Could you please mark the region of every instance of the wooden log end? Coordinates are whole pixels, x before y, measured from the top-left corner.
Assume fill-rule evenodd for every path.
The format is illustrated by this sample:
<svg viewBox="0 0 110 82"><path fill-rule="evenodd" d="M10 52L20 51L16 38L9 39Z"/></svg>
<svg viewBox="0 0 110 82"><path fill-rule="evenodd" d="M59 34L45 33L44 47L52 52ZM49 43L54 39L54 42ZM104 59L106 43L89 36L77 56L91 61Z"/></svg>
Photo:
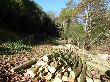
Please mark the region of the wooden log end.
<svg viewBox="0 0 110 82"><path fill-rule="evenodd" d="M62 82L61 78L56 78L51 82Z"/></svg>
<svg viewBox="0 0 110 82"><path fill-rule="evenodd" d="M15 72L14 69L9 70L13 73Z"/></svg>
<svg viewBox="0 0 110 82"><path fill-rule="evenodd" d="M67 76L63 76L62 79L63 82L68 82L68 77Z"/></svg>
<svg viewBox="0 0 110 82"><path fill-rule="evenodd" d="M48 66L48 70L52 73L54 73L56 71L55 67Z"/></svg>
<svg viewBox="0 0 110 82"><path fill-rule="evenodd" d="M35 75L33 71L29 69L28 68L26 73L32 77L33 79Z"/></svg>

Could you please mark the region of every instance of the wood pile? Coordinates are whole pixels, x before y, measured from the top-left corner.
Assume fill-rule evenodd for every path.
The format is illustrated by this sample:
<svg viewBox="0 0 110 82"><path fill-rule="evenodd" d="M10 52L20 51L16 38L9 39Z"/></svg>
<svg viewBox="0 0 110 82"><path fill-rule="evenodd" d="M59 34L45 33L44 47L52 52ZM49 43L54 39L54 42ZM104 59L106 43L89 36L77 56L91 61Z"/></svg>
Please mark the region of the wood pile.
<svg viewBox="0 0 110 82"><path fill-rule="evenodd" d="M108 82L109 80L110 75L110 71L106 72L105 75L100 75L99 70L97 69L95 69L94 64L92 66L91 62L89 62L90 64L75 53L72 51L68 49L64 50L62 50L48 54L46 54L42 57L38 59L32 59L20 64L19 65L14 67L15 68L10 69L10 73L13 77L13 74L15 74L15 72L20 73L20 72L24 72L22 76L20 78L22 79L18 79L15 81L22 82L26 82L24 81L29 82L27 81L32 82ZM11 80L10 82L12 82ZM25 71L22 71L23 70Z"/></svg>
<svg viewBox="0 0 110 82"><path fill-rule="evenodd" d="M28 62L22 64L22 65L17 66L11 70L13 71L11 72L16 71L20 71L21 69L25 69L26 67L26 74L30 76L32 78L36 79L41 78L46 80L46 82L65 82L65 81L69 82L67 81L72 82L77 81L79 80L79 81L80 82L85 82L86 80L86 72L87 68L86 63L77 56L71 51L67 50L63 51L55 52L51 54L47 54L43 56L43 57L38 60L32 60L34 59L27 61ZM27 69L28 65L29 67L31 64L31 67ZM80 78L80 79L81 80L77 79Z"/></svg>

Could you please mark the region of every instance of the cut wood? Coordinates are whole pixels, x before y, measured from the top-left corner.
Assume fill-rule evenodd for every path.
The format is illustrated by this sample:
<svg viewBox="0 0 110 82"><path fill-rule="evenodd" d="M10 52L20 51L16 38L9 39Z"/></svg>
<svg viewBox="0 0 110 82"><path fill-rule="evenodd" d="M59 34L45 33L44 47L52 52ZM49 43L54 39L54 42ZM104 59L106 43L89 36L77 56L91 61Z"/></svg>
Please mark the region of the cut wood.
<svg viewBox="0 0 110 82"><path fill-rule="evenodd" d="M32 59L28 61L15 67L12 69L11 70L12 72L17 71L19 71L28 67L36 63L38 61L36 59Z"/></svg>
<svg viewBox="0 0 110 82"><path fill-rule="evenodd" d="M107 61L107 58L109 58L110 56L109 55L103 54L103 55L100 55L95 53L96 55L94 55L94 53L89 52L83 49L81 49L73 45L69 45L70 46L72 51L73 51L74 54L78 55L82 60L85 60L88 65L94 68L98 68L98 70L102 71L103 73L109 69L110 69L110 65L109 65L109 62ZM67 44L65 44L65 46L61 45L61 47L58 46L58 47L55 47L55 48L57 48L62 50L67 50L67 49L70 49L70 48L68 48ZM77 62L75 62L75 65L73 67L75 69L78 63ZM53 48L54 48L54 45ZM77 58L74 58L77 59ZM76 60L77 61L77 60ZM75 66L76 65L76 66Z"/></svg>
<svg viewBox="0 0 110 82"><path fill-rule="evenodd" d="M87 82L86 77L87 76L86 73L87 67L86 62L83 62L82 73L81 71L80 78L80 82Z"/></svg>
<svg viewBox="0 0 110 82"><path fill-rule="evenodd" d="M34 67L26 70L28 71L26 73L29 75L33 78L37 73L40 67L40 66L37 65Z"/></svg>
<svg viewBox="0 0 110 82"><path fill-rule="evenodd" d="M62 68L63 64L59 65L56 67L56 71L53 73L52 74L52 78L56 78L55 77L56 72Z"/></svg>
<svg viewBox="0 0 110 82"><path fill-rule="evenodd" d="M86 82L102 82L98 79L92 79L86 76ZM80 81L79 80L79 82L80 82Z"/></svg>
<svg viewBox="0 0 110 82"><path fill-rule="evenodd" d="M95 63L96 62L88 61L85 63L90 66L99 70L100 72L100 73L104 74L107 70L110 70L110 68L104 65Z"/></svg>
<svg viewBox="0 0 110 82"><path fill-rule="evenodd" d="M46 75L47 74L47 71L45 70L45 66L42 67L42 65L40 65L38 63L35 66L29 69L27 69L27 74L29 74L31 77L33 77L41 72L42 73L41 75ZM48 61L47 64L50 64L52 62L52 60ZM40 62L42 64L42 62L39 61L37 61ZM44 73L44 70L45 70L45 73ZM41 69L41 70L40 70ZM43 72L43 73L42 72Z"/></svg>

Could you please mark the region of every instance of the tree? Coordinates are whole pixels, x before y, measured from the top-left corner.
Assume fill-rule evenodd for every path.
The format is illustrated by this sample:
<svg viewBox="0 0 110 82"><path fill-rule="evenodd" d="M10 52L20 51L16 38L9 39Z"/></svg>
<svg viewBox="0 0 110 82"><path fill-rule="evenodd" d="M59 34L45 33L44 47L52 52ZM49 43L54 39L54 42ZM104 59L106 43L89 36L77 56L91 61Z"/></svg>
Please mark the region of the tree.
<svg viewBox="0 0 110 82"><path fill-rule="evenodd" d="M85 34L83 42L86 46L89 46L95 43L95 44L98 43L102 44L105 40L106 42L106 40L108 36L105 36L108 34L109 35L110 27L109 29L110 25L108 18L109 20L109 18L107 14L108 10L107 9L107 4L106 0L93 0L95 1L91 0L92 1L88 0L86 1L88 2L82 1L81 4L83 4L83 8L81 10L77 11L76 11L78 15L79 13L83 14L83 17L81 17L83 21L84 24L85 22L85 28L84 26L85 32L87 34ZM79 7L75 9L75 10L79 10L77 9L80 8L80 6L78 6Z"/></svg>
<svg viewBox="0 0 110 82"><path fill-rule="evenodd" d="M70 37L74 38L73 39L73 41L77 41L78 44L83 44L89 46L94 43L100 42L106 39L107 37L108 31L110 30L109 26L110 27L109 21L107 13L107 7L106 3L107 4L106 0L81 0L80 4L77 5L79 6L71 7L74 6L72 2L72 0L69 0L66 5L66 8L62 9L62 10L59 17L61 21L61 23L64 28L64 29L63 33L67 35L63 35L69 38ZM83 21L81 26L81 23L78 23L77 19L81 19ZM85 28L84 26L83 26L85 22L86 22Z"/></svg>
<svg viewBox="0 0 110 82"><path fill-rule="evenodd" d="M108 22L106 15L107 10L106 9L105 1L99 1L101 2L94 1L94 3L90 3L89 7L90 7L89 11L88 12L89 17L86 19L90 19L88 20L87 31L88 32L91 38L91 40L95 40L95 38L99 37L98 40L100 38L101 40L101 37L104 37L106 32L108 28L108 26L107 22L108 24L107 20Z"/></svg>
<svg viewBox="0 0 110 82"><path fill-rule="evenodd" d="M50 17L46 14L38 4L33 1L29 0L1 0L0 3L0 23L1 27L9 30L23 33L28 34L32 34L41 33L43 36L43 34L52 35L58 34L58 30L55 25L54 21L52 21Z"/></svg>
<svg viewBox="0 0 110 82"><path fill-rule="evenodd" d="M76 9L76 4L72 1L74 0L70 0L66 3L66 7L62 9L60 14L59 17L60 22L61 20L60 24L62 24L62 30L63 28L62 37L69 42L71 42L79 46L79 45L83 38L84 32L83 25L80 23L79 22L77 19L78 19L78 16L74 16L73 18L73 14L75 7Z"/></svg>
<svg viewBox="0 0 110 82"><path fill-rule="evenodd" d="M47 14L52 20L55 20L56 18L56 13L52 11L48 11Z"/></svg>
<svg viewBox="0 0 110 82"><path fill-rule="evenodd" d="M70 28L70 26L72 23L74 22L72 22L74 18L72 16L73 11L74 7L74 5L72 4L74 4L72 0L69 0L66 4L66 8L64 8L62 9L60 14L59 17L60 23L63 28L63 33L66 39L68 37L69 38L71 33L70 32L69 33L70 29L72 30L72 28ZM70 24L70 23L71 23L71 24Z"/></svg>

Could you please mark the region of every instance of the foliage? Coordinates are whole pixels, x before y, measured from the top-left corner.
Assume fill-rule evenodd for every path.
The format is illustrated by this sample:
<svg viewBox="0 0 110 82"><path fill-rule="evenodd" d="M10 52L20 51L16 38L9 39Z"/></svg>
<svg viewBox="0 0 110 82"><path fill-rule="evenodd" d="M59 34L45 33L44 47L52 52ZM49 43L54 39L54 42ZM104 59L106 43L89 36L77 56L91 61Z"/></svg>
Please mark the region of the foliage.
<svg viewBox="0 0 110 82"><path fill-rule="evenodd" d="M6 42L1 44L0 47L0 54L3 55L8 55L6 54L11 55L17 53L24 50L30 50L31 48L32 47L24 44L23 43L22 41L18 41L16 42Z"/></svg>
<svg viewBox="0 0 110 82"><path fill-rule="evenodd" d="M90 38L85 42L89 41L88 42L90 45L94 43L101 43L102 40L105 40L109 37L105 35L110 33L107 32L110 30L109 26L110 26L108 18L109 18L106 13L108 12L106 2L102 0L103 1L96 2L98 1L95 1L91 3L89 3L86 16L87 26L85 27L86 29L87 34L85 38Z"/></svg>
<svg viewBox="0 0 110 82"><path fill-rule="evenodd" d="M58 30L55 24L55 23L47 13L45 13L39 5L33 1L29 0L0 0L0 54L14 54L19 52L23 50L29 50L31 49L30 45L34 44L41 41L47 41L51 35L52 39L54 35L54 37L55 37L59 35Z"/></svg>
<svg viewBox="0 0 110 82"><path fill-rule="evenodd" d="M47 14L51 19L55 21L56 17L56 13L53 11L48 11Z"/></svg>
<svg viewBox="0 0 110 82"><path fill-rule="evenodd" d="M45 34L52 36L58 35L58 32L54 22L51 19L42 9L38 4L33 1L27 0L1 0L0 3L0 19L1 17L0 22L1 28L6 28L6 29L14 31L23 33L28 34L34 34L38 33Z"/></svg>
<svg viewBox="0 0 110 82"><path fill-rule="evenodd" d="M38 44L46 44L44 43L58 44L58 42L56 42L57 36L56 38L54 37L49 36L45 35L35 34L37 35L32 34L28 35L27 34L25 35L20 33L12 32L8 30L2 29L0 29L0 56L2 54L6 55L10 55L11 54L12 55L18 53L20 53L25 50L26 51L30 50L29 51L30 53L31 48L32 48Z"/></svg>
<svg viewBox="0 0 110 82"><path fill-rule="evenodd" d="M81 3L77 5L77 6L73 4L73 1L71 0L69 0L66 5L66 7L62 9L58 20L60 20L59 22L62 28L62 31L61 35L62 37L67 39L71 39L72 42L80 45L89 46L93 44L102 43L102 41L106 41L110 34L109 32L110 30L110 25L109 21L110 23L109 16L109 10L107 9L108 5L107 7L107 2L104 0L99 0L95 1L91 0L90 1L88 0L84 1L86 0L79 2Z"/></svg>
<svg viewBox="0 0 110 82"><path fill-rule="evenodd" d="M73 17L73 14L74 10L73 12L74 8L75 10L76 4L71 0L67 2L66 7L67 8L62 9L59 17L60 22L61 26L63 23L62 30L63 28L61 35L61 36L67 40L71 39L70 43L71 42L72 42L76 44L80 43L78 42L83 42L83 38L85 38L82 36L85 36L84 29L84 27L83 29L84 25L80 23L78 23L77 16L75 17Z"/></svg>
<svg viewBox="0 0 110 82"><path fill-rule="evenodd" d="M73 15L73 10L74 10L76 6L76 2L75 4L72 0L70 0L66 3L65 7L66 5L66 7L62 9L60 15L59 14L59 19L62 21L69 22L67 21L72 21L73 20L72 13Z"/></svg>
<svg viewBox="0 0 110 82"><path fill-rule="evenodd" d="M81 24L75 24L77 25L72 26L74 25L70 25L70 26L65 28L64 31L63 33L62 31L62 37L66 37L64 38L69 39L72 40L70 42L76 45L80 44L78 43L82 44L84 41L84 36L87 34L84 32L84 28L82 27L85 27Z"/></svg>

